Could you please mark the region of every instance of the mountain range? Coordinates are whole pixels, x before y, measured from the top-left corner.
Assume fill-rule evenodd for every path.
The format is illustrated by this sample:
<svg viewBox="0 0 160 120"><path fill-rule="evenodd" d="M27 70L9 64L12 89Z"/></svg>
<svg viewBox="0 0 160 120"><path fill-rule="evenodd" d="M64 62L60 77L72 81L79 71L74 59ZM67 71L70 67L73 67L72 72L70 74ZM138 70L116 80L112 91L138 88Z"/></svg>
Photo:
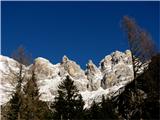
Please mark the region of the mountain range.
<svg viewBox="0 0 160 120"><path fill-rule="evenodd" d="M82 96L82 97L85 102L85 108L90 107L93 101L98 102L100 102L102 98L102 95L109 98L120 94L123 90L124 86L130 82L134 79L132 61L132 57L131 52L130 50L126 50L125 52L116 51L104 57L100 62L98 67L94 64L92 60L89 60L87 64L86 63L86 68L84 71L75 61L71 60L66 56L63 57L61 62L56 64L53 64L48 60L44 58L40 57L36 58L32 64L28 66L23 66L24 77L28 78L31 76L31 72L33 68L34 67L40 94L41 94L40 99L43 101L49 102L54 101L54 97L56 96L58 88L58 85L66 78L67 74L74 82ZM13 80L14 73L18 73L18 69L17 66L19 63L15 60L11 58L6 56L0 55L0 77L1 81L0 88L0 97L1 95L0 104L2 105L8 102L11 97L12 91L14 91L14 89L16 85L16 81ZM27 82L25 81L24 80L23 85Z"/></svg>

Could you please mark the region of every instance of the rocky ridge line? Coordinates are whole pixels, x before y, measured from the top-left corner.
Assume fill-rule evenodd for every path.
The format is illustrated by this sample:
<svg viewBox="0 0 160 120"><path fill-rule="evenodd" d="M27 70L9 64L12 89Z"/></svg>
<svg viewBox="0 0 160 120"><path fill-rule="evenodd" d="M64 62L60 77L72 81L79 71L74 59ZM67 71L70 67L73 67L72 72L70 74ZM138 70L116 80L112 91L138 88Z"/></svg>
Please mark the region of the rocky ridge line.
<svg viewBox="0 0 160 120"><path fill-rule="evenodd" d="M113 96L116 92L117 91L127 83L132 80L133 80L133 70L132 65L131 52L127 49L124 53L117 51L114 52L102 59L98 68L90 59L89 61L86 66L87 66L86 71L82 70L80 66L65 56L62 59L61 63L53 64L51 63L47 60L41 57L35 59L33 64L24 68L27 72L26 76L30 77L30 72L34 65L35 69L36 76L38 79L38 83L40 90L41 95L41 99L45 101L53 101L54 97L57 93L57 88L61 81L68 75L73 79L75 84L78 88L84 99L86 103L86 106L89 106L91 102L95 99L99 101L100 97L101 99L102 94ZM7 78L7 74L10 74L10 69L11 69L16 72L16 66L18 63L14 60L8 57L7 57L0 55L0 74L1 84L0 88L1 100L1 104L5 103L9 100L10 96L10 91L9 93L8 88L9 88L11 92L14 88L14 86L10 84L11 80ZM9 81L6 81L6 77L7 79Z"/></svg>

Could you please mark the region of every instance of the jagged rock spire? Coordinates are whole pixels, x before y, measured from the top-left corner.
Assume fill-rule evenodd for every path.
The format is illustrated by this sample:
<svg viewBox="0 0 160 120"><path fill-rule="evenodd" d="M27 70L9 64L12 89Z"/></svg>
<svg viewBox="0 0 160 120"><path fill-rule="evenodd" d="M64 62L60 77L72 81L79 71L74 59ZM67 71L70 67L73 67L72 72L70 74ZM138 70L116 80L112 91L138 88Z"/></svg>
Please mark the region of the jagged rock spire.
<svg viewBox="0 0 160 120"><path fill-rule="evenodd" d="M69 61L69 59L65 54L62 59L62 63L65 63Z"/></svg>
<svg viewBox="0 0 160 120"><path fill-rule="evenodd" d="M88 64L93 64L93 61L90 59L88 62Z"/></svg>
<svg viewBox="0 0 160 120"><path fill-rule="evenodd" d="M101 81L101 72L100 71L92 61L93 60L89 60L87 65L85 66L87 66L86 73L87 77L89 81L89 84L88 89L91 90L91 91L96 90L100 87Z"/></svg>
<svg viewBox="0 0 160 120"><path fill-rule="evenodd" d="M88 64L86 64L87 68L88 71L92 72L96 72L97 67L96 66L92 61L91 58L88 62Z"/></svg>

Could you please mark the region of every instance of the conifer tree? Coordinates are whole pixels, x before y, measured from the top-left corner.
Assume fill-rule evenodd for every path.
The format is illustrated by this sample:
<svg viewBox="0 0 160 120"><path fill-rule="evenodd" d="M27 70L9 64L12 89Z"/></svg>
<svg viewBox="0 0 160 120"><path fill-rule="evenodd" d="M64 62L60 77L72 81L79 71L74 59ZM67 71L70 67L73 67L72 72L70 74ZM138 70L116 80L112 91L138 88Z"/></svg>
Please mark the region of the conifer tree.
<svg viewBox="0 0 160 120"><path fill-rule="evenodd" d="M39 97L40 97L39 89L37 83L37 79L35 75L34 66L33 68L32 75L30 79L28 81L24 87L23 91L24 93L24 97L22 105L23 115L22 114L22 119L27 120L38 120L49 119L49 114L51 114L51 109L50 111L46 103L41 101L40 101Z"/></svg>
<svg viewBox="0 0 160 120"><path fill-rule="evenodd" d="M103 94L102 99L101 105L102 109L101 111L103 115L103 118L108 118L109 116L107 115L111 114L112 109L111 104L108 99L107 101L104 96Z"/></svg>
<svg viewBox="0 0 160 120"><path fill-rule="evenodd" d="M24 87L23 91L24 91L23 107L23 119L28 120L32 119L33 120L38 119L37 117L39 113L37 113L39 98L39 92L38 87L36 81L35 75L33 71L32 76L28 81Z"/></svg>
<svg viewBox="0 0 160 120"><path fill-rule="evenodd" d="M39 95L39 90L36 82L37 82L34 70L34 64L33 67L31 78L28 79L25 75L26 75L26 71L24 68L25 65L28 65L28 61L26 60L27 58L25 53L24 48L20 47L15 53L13 58L19 62L17 64L18 72L16 72L10 68L11 76L8 78L12 80L10 81L15 83L12 85L16 84L15 90L13 91L12 96L9 102L4 106L3 107L3 116L4 120L39 120L50 119L51 117L51 111L45 102L39 100L40 94ZM22 84L26 83L26 84L23 88Z"/></svg>
<svg viewBox="0 0 160 120"><path fill-rule="evenodd" d="M21 114L22 108L21 110L23 96L22 91L22 84L25 79L25 72L26 72L24 68L24 66L29 64L29 56L28 58L25 52L25 50L22 46L20 47L15 51L13 55L13 59L14 59L19 62L17 63L16 64L17 69L18 67L18 72L16 72L9 67L10 73L8 76L8 80L9 79L11 84L14 85L16 85L15 89L12 94L12 96L7 107L7 111L6 111L5 115L4 115L7 120L20 120L21 118Z"/></svg>
<svg viewBox="0 0 160 120"><path fill-rule="evenodd" d="M113 103L114 99L108 99L110 98L105 99L104 95L102 95L101 109L103 109L101 111L103 115L103 119L118 119L118 116L116 112L115 111L114 101Z"/></svg>
<svg viewBox="0 0 160 120"><path fill-rule="evenodd" d="M83 116L83 109L84 103L82 99L82 97L78 92L77 88L74 84L74 80L73 82L69 76L68 75L64 81L63 79L63 81L58 87L58 94L56 98L55 96L55 102L52 104L51 109L52 107L55 111L54 114L54 118L57 119L66 119L70 120L75 119L80 119L81 116Z"/></svg>
<svg viewBox="0 0 160 120"><path fill-rule="evenodd" d="M78 98L78 100L77 98L75 103L76 107L75 110L76 108L75 112L75 116L77 116L74 118L81 119L84 117L84 102L81 95L79 93Z"/></svg>
<svg viewBox="0 0 160 120"><path fill-rule="evenodd" d="M12 96L9 102L8 111L7 109L7 114L5 116L6 119L9 120L19 120L20 116L21 101L21 97L20 99L21 95L20 96L21 93L17 91L12 95Z"/></svg>
<svg viewBox="0 0 160 120"><path fill-rule="evenodd" d="M94 100L93 102L90 109L90 119L94 120L97 119L102 119L101 108L100 104L95 102Z"/></svg>

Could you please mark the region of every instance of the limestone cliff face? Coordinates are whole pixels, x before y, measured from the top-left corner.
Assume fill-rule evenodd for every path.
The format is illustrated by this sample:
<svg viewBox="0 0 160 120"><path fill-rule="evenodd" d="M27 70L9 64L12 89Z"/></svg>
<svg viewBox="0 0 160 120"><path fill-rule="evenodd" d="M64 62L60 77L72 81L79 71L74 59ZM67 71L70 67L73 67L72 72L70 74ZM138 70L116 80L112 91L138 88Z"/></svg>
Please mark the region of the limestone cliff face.
<svg viewBox="0 0 160 120"><path fill-rule="evenodd" d="M114 86L114 85L119 83L119 82L127 80L130 81L133 79L133 72L132 61L131 52L128 50L124 53L118 51L114 52L110 55L106 56L100 63L100 69L103 75L103 78L101 82L103 84L101 84L104 89L110 88L110 87Z"/></svg>
<svg viewBox="0 0 160 120"><path fill-rule="evenodd" d="M61 68L63 72L64 69L65 73L66 73L72 77L76 79L82 78L80 79L86 79L85 73L84 72L80 67L77 63L76 65L76 62L73 61L68 59L66 56L64 56L61 63Z"/></svg>
<svg viewBox="0 0 160 120"><path fill-rule="evenodd" d="M61 78L65 78L68 74L74 81L75 86L76 85L79 90L83 91L87 90L87 86L88 82L87 78L84 72L78 64L75 64L77 63L71 60L68 60L70 59L66 56L65 55L62 59L62 61L59 68L59 74Z"/></svg>
<svg viewBox="0 0 160 120"><path fill-rule="evenodd" d="M89 82L88 86L88 90L92 91L97 90L99 90L97 89L101 87L101 84L102 76L101 72L92 61L93 60L89 60L88 64L85 66L87 66L86 73L87 78Z"/></svg>
<svg viewBox="0 0 160 120"><path fill-rule="evenodd" d="M35 72L39 80L40 79L46 79L46 78L50 79L57 75L59 71L58 67L59 65L60 64L54 65L49 62L50 61L43 58L39 57L40 58L36 58L34 61L33 65L32 64L30 68L31 70L33 66L35 69Z"/></svg>
<svg viewBox="0 0 160 120"><path fill-rule="evenodd" d="M100 98L102 94L109 94L114 93L113 91L117 90L126 83L132 80L133 78L133 73L131 52L128 50L124 53L117 51L114 52L102 59L98 68L90 59L86 66L86 70L82 70L80 66L75 62L71 60L66 56L63 57L61 62L56 64L52 64L50 61L45 59L41 57L35 59L33 64L24 68L25 72L28 77L31 75L31 71L34 67L35 73L38 80L38 84L40 91L41 95L42 94L40 98L45 101L50 101L54 100L54 97L57 93L58 86L67 75L71 76L69 77L74 80L74 83L82 94L83 98L87 101L91 99L98 98L96 97ZM18 70L17 69L16 65L19 63L12 59L11 58L0 55L0 78L3 82L4 83L0 85L0 93L3 98L0 102L1 104L5 103L9 100L10 96L9 97L10 93L6 90L10 88L10 92L11 91L15 88L8 82L7 74L10 74L10 68L14 71Z"/></svg>

